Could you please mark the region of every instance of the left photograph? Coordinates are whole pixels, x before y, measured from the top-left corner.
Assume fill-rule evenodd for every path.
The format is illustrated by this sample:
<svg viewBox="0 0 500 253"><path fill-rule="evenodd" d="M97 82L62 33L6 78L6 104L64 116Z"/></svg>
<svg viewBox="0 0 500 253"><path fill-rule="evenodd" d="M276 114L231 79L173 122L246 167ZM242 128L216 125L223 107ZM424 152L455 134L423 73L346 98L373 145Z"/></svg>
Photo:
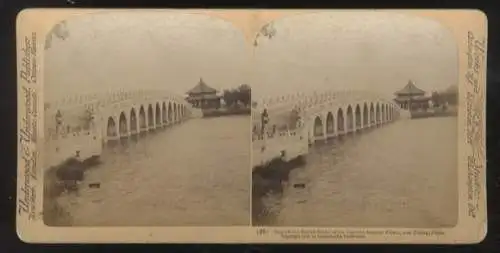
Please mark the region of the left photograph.
<svg viewBox="0 0 500 253"><path fill-rule="evenodd" d="M45 39L43 76L44 117L43 158L44 179L43 218L46 226L246 226L250 225L251 151L251 85L248 81L250 57L243 34L229 22L205 15L153 12L116 12L82 15L64 20L54 26Z"/></svg>

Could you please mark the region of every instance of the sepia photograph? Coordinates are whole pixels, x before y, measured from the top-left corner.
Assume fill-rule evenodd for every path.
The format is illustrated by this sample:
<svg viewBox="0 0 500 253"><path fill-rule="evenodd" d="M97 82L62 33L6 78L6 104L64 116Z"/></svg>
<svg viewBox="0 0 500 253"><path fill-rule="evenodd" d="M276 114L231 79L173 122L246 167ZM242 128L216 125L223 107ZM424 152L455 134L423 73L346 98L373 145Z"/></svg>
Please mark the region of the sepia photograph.
<svg viewBox="0 0 500 253"><path fill-rule="evenodd" d="M455 227L458 217L458 48L454 36L445 26L433 20L404 14L377 12L338 12L295 15L275 20L264 27L261 38L255 43L256 72L253 89L253 124L252 153L253 175L252 217L254 226L366 227L391 227L432 228Z"/></svg>
<svg viewBox="0 0 500 253"><path fill-rule="evenodd" d="M18 71L18 117L17 234L26 243L410 243L473 243L483 240L487 230L485 174L485 100L487 21L484 13L472 10L441 11L425 10L239 10L27 9L18 14L16 24Z"/></svg>
<svg viewBox="0 0 500 253"><path fill-rule="evenodd" d="M44 223L49 226L241 226L250 224L251 86L245 83L248 60L240 32L227 22L204 15L124 12L86 15L63 21L54 26L45 41L44 102Z"/></svg>

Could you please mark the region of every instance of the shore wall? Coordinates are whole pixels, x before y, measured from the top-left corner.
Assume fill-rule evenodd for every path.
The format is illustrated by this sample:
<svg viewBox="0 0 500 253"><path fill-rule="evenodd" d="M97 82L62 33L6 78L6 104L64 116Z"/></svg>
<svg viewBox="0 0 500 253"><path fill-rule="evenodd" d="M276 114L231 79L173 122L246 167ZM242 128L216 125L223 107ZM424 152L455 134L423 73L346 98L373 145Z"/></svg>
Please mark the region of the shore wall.
<svg viewBox="0 0 500 253"><path fill-rule="evenodd" d="M44 213L43 217L44 223L48 226L70 226L72 222L70 214L59 201L62 194L70 194L74 193L78 194L79 187L82 187L79 183L83 181L85 176L85 171L99 164L99 156L94 156L84 161L79 161L75 159L69 159L56 166L50 167L44 171L44 182L43 203Z"/></svg>
<svg viewBox="0 0 500 253"><path fill-rule="evenodd" d="M288 182L290 173L294 169L304 165L306 161L304 156L300 156L287 162L279 158L274 159L265 165L254 166L252 174L252 219L254 225L259 225L259 221L260 217L265 217L267 212L262 201L263 197L270 192L279 193L283 192L284 183Z"/></svg>

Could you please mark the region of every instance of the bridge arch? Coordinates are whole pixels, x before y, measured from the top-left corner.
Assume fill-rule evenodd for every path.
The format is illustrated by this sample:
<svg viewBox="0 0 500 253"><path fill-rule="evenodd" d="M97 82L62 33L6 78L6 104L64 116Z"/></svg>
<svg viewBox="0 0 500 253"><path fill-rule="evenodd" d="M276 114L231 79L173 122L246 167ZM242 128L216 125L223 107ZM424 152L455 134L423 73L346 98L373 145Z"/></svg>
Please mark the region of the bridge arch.
<svg viewBox="0 0 500 253"><path fill-rule="evenodd" d="M168 107L168 123L172 123L173 118L172 116L173 112L172 108L172 104L169 100Z"/></svg>
<svg viewBox="0 0 500 253"><path fill-rule="evenodd" d="M337 111L337 133L340 134L344 132L345 130L344 113L341 107Z"/></svg>
<svg viewBox="0 0 500 253"><path fill-rule="evenodd" d="M162 105L162 123L165 124L167 123L167 109L166 104L163 100Z"/></svg>
<svg viewBox="0 0 500 253"><path fill-rule="evenodd" d="M139 124L141 131L145 129L147 129L147 122L145 110L143 105L140 106L139 115Z"/></svg>
<svg viewBox="0 0 500 253"><path fill-rule="evenodd" d="M125 113L126 112L121 112L119 118L119 131L120 137L123 137L128 136L128 124L127 119Z"/></svg>
<svg viewBox="0 0 500 253"><path fill-rule="evenodd" d="M387 122L391 119L389 119L389 104L386 104L385 108L386 107L385 113L386 113L385 121Z"/></svg>
<svg viewBox="0 0 500 253"><path fill-rule="evenodd" d="M157 101L156 106L156 112L155 110L156 114L155 117L156 121L154 122L156 122L156 126L161 126L161 111L159 103Z"/></svg>
<svg viewBox="0 0 500 253"><path fill-rule="evenodd" d="M323 123L320 116L316 116L314 122L314 137L323 137L324 133L323 132Z"/></svg>
<svg viewBox="0 0 500 253"><path fill-rule="evenodd" d="M370 105L370 125L374 125L376 120L375 119L375 111L373 102L371 102Z"/></svg>
<svg viewBox="0 0 500 253"><path fill-rule="evenodd" d="M109 116L107 122L107 137L117 137L117 130L116 123L113 117L111 116Z"/></svg>
<svg viewBox="0 0 500 253"><path fill-rule="evenodd" d="M334 124L334 117L332 112L330 110L327 114L326 121L326 131L327 135L333 135L335 131Z"/></svg>
<svg viewBox="0 0 500 253"><path fill-rule="evenodd" d="M355 111L355 127L356 129L354 130L358 130L361 129L362 123L362 119L361 110L359 104L356 104Z"/></svg>
<svg viewBox="0 0 500 253"><path fill-rule="evenodd" d="M176 122L177 122L178 118L177 117L177 105L174 101L173 106L173 121Z"/></svg>
<svg viewBox="0 0 500 253"><path fill-rule="evenodd" d="M377 101L376 108L376 123L379 124L380 122L380 106L378 102Z"/></svg>
<svg viewBox="0 0 500 253"><path fill-rule="evenodd" d="M180 111L180 104L177 104L177 121L181 120L180 119L180 114L181 116Z"/></svg>
<svg viewBox="0 0 500 253"><path fill-rule="evenodd" d="M347 126L347 131L351 132L353 130L354 126L354 117L353 110L351 105L348 105L346 113L347 122L346 120Z"/></svg>
<svg viewBox="0 0 500 253"><path fill-rule="evenodd" d="M385 104L381 104L381 123L384 123L385 121L386 113L385 108L386 110L386 106Z"/></svg>
<svg viewBox="0 0 500 253"><path fill-rule="evenodd" d="M368 115L369 115L367 103L365 102L364 101L363 110L363 122L362 127L367 127L369 124Z"/></svg>
<svg viewBox="0 0 500 253"><path fill-rule="evenodd" d="M137 118L135 108L132 108L130 112L130 130L132 133L136 133L137 131Z"/></svg>
<svg viewBox="0 0 500 253"><path fill-rule="evenodd" d="M150 128L154 127L154 118L153 109L151 104L149 104L148 107L148 116L147 114L148 122L148 127Z"/></svg>

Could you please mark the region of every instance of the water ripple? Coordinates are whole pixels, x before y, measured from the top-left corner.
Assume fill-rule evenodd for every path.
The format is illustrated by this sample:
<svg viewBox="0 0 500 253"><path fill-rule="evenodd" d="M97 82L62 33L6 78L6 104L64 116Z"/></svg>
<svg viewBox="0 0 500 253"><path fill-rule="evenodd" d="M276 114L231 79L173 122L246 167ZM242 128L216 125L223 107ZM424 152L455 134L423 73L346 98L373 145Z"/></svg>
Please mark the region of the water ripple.
<svg viewBox="0 0 500 253"><path fill-rule="evenodd" d="M448 227L456 225L458 212L457 157L457 119L453 117L401 121L356 135L312 147L305 166L291 171L289 182L285 186L282 194L271 194L261 198L265 211L257 220L258 224L281 226L355 226L372 227L376 226L409 227ZM304 189L297 189L292 186L297 183L305 184Z"/></svg>

